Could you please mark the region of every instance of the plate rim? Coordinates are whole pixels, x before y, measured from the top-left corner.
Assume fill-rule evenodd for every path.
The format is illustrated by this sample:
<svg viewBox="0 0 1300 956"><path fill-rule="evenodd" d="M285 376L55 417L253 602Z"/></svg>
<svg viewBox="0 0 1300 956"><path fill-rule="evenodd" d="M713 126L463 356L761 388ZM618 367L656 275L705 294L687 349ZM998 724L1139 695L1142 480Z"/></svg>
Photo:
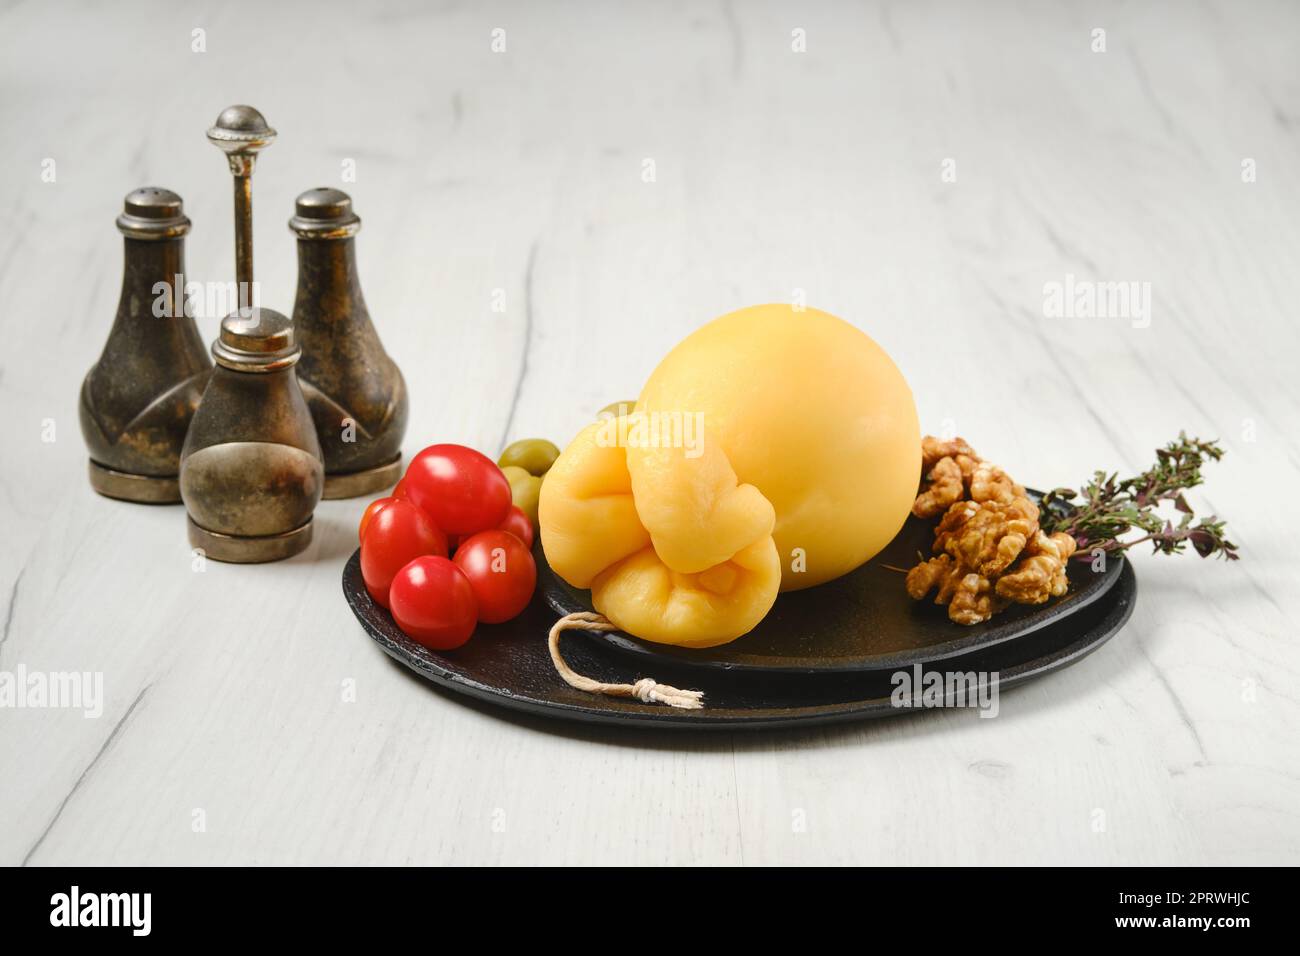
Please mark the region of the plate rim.
<svg viewBox="0 0 1300 956"><path fill-rule="evenodd" d="M775 729L812 726L907 715L914 710L884 705L882 697L838 703L809 705L807 713L799 713L800 708L784 708L778 713L760 711L750 714L702 710L684 711L615 698L600 698L603 707L540 699L476 681L440 662L441 655L405 638L395 639L379 631L365 616L366 609L357 606L362 598L376 609L380 606L349 578L360 579L358 548L344 566L341 584L347 603L366 635L394 660L439 687L517 713L570 723L595 724L628 728L723 731ZM1124 562L1115 585L1105 594L1120 607L1119 616L1102 622L1053 651L1013 666L1025 668L1004 678L999 671L998 693L1072 665L1105 644L1128 623L1136 604L1137 582L1132 562ZM1056 621L1057 626L1068 627L1069 617ZM1009 640L1036 633L1040 628Z"/></svg>

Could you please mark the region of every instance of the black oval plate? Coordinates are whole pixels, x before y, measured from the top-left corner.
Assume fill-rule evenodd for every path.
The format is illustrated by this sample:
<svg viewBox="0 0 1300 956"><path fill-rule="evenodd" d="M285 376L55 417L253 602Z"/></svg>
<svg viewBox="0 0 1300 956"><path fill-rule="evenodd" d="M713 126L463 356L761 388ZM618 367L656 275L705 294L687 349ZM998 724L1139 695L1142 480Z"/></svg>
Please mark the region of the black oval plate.
<svg viewBox="0 0 1300 956"><path fill-rule="evenodd" d="M800 674L871 671L945 659L1025 636L1080 611L1103 596L1118 581L1122 560L1108 560L1105 571L1093 572L1089 563L1073 560L1069 567L1070 590L1065 596L1034 607L1015 605L983 624L963 627L949 621L945 607L910 600L904 588L904 573L890 568L911 568L919 553L930 557L934 523L911 517L883 552L852 573L808 590L782 593L765 619L750 633L724 646L693 650L644 641L620 632L605 632L599 637L625 651L660 660L668 656L694 668ZM537 548L539 563L539 586L550 605L560 614L593 610L589 591L573 588L552 572Z"/></svg>
<svg viewBox="0 0 1300 956"><path fill-rule="evenodd" d="M648 673L658 680L705 691L704 710L690 711L585 693L569 687L554 671L545 636L557 617L540 593L520 617L503 625L482 625L465 647L444 654L426 649L401 633L388 612L370 598L361 580L358 551L344 567L342 583L347 601L368 635L398 662L445 689L519 712L580 722L665 729L732 730L823 724L911 713L890 701L896 670L819 674L696 669L666 655L649 663L585 631L563 637L565 659L579 672L604 681L631 681ZM1129 563L1116 561L1116 581L1105 594L1069 615L1016 638L943 659L942 671L986 673L1000 691L1073 663L1101 645L1126 623L1136 600L1136 580Z"/></svg>

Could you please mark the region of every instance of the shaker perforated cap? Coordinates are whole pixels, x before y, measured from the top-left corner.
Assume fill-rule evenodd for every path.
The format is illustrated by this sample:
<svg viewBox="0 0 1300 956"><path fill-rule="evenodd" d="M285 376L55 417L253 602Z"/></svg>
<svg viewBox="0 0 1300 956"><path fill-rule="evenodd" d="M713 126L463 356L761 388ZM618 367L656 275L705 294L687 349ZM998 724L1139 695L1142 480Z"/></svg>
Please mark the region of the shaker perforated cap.
<svg viewBox="0 0 1300 956"><path fill-rule="evenodd" d="M178 194L166 188L149 186L136 189L125 196L123 213L116 220L117 228L128 238L154 240L178 238L187 234L192 222L184 215L182 199Z"/></svg>
<svg viewBox="0 0 1300 956"><path fill-rule="evenodd" d="M360 228L361 220L353 210L351 196L340 190L329 187L318 187L306 191L298 196L295 205L295 214L289 221L290 229L303 239L324 239L343 238L355 235Z"/></svg>
<svg viewBox="0 0 1300 956"><path fill-rule="evenodd" d="M301 355L301 348L296 342L293 323L287 316L274 310L258 307L244 307L222 319L219 337L212 347L213 358L222 366L238 371L260 372L273 371L293 365Z"/></svg>

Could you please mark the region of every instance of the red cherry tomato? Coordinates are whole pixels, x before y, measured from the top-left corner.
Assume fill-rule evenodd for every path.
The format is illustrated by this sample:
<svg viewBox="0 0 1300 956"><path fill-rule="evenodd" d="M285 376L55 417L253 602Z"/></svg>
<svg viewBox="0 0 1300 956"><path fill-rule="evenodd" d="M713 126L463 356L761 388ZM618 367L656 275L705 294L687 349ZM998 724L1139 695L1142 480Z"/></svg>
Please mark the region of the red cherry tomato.
<svg viewBox="0 0 1300 956"><path fill-rule="evenodd" d="M484 455L472 449L451 444L429 446L414 457L403 480L407 500L425 510L439 528L450 534L469 534L497 527L505 517L512 503L510 485L500 468Z"/></svg>
<svg viewBox="0 0 1300 956"><path fill-rule="evenodd" d="M528 604L536 586L536 566L529 550L518 537L506 531L494 529L476 534L464 540L456 553L454 562L468 578L478 605L478 620L487 623L499 623L515 618Z"/></svg>
<svg viewBox="0 0 1300 956"><path fill-rule="evenodd" d="M406 497L406 487L405 478L402 478L395 486L390 496L394 498L405 499Z"/></svg>
<svg viewBox="0 0 1300 956"><path fill-rule="evenodd" d="M373 515L367 527L361 546L361 571L367 590L374 599L384 607L388 607L389 588L394 577L401 568L417 557L428 555L448 556L446 537L419 508L405 500L394 500Z"/></svg>
<svg viewBox="0 0 1300 956"><path fill-rule="evenodd" d="M391 610L395 621L403 632L423 646L437 650L449 650L463 645L473 633L477 618L476 600L469 581L459 568L447 558L438 556L425 556L414 559L403 567L393 579L389 596Z"/></svg>
<svg viewBox="0 0 1300 956"><path fill-rule="evenodd" d="M374 516L386 506L396 500L408 501L404 498L400 499L396 495L375 499L368 506L361 519L359 527L359 540L364 541L365 532ZM425 517L436 527L436 523L425 513ZM449 551L454 546L449 539L448 545Z"/></svg>
<svg viewBox="0 0 1300 956"><path fill-rule="evenodd" d="M358 535L360 541L364 541L365 533L370 522L376 514L397 498L393 497L381 497L371 502L365 510L360 521Z"/></svg>
<svg viewBox="0 0 1300 956"><path fill-rule="evenodd" d="M527 548L531 549L534 541L534 530L531 522L527 516L519 507L512 505L505 519L499 526L499 530L503 530L513 534L521 540Z"/></svg>

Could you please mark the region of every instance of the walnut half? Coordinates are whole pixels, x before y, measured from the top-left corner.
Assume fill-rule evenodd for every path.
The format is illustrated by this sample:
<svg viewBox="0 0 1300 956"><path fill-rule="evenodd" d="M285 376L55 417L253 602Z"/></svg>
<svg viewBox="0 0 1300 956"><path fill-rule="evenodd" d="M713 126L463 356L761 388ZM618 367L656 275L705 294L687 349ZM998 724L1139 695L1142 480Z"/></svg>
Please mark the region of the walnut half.
<svg viewBox="0 0 1300 956"><path fill-rule="evenodd" d="M1027 555L1015 569L999 578L996 583L996 593L1003 598L1023 604L1043 604L1050 598L1064 595L1068 589L1066 563L1075 550L1077 544L1070 535L1059 532L1049 536L1040 530L1036 533L1027 550Z"/></svg>

